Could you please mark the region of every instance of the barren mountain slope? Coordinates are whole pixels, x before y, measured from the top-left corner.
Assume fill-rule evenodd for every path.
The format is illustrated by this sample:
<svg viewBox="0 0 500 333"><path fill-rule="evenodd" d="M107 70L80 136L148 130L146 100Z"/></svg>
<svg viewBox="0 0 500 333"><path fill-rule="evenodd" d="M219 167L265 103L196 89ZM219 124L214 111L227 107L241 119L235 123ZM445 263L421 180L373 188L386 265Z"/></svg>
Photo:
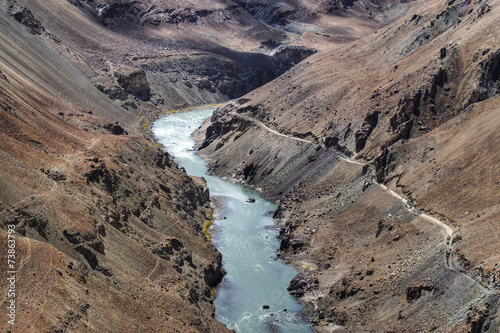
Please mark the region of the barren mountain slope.
<svg viewBox="0 0 500 333"><path fill-rule="evenodd" d="M309 307L318 324L318 331L330 331L339 325L354 331L492 331L499 330L498 305L498 250L500 186L498 143L499 109L499 37L500 3L496 1L452 1L418 1L418 9L364 39L313 55L274 81L219 109L198 133L204 138L201 152L210 159L213 173L240 179L261 189L264 194L281 204L276 216L281 220L283 257L302 267L303 273L289 286Z"/></svg>
<svg viewBox="0 0 500 333"><path fill-rule="evenodd" d="M238 97L270 81L316 50L359 38L377 29L414 6L413 2L383 1L374 8L365 7L358 0L344 9L332 10L331 6L315 5L311 2L264 3L221 1L169 1L159 0L125 1L108 0L104 1L62 0L50 1L2 0L1 7L53 49L71 59L83 69L94 85L125 108L152 107L152 111L163 108L177 109L205 103L214 103ZM369 8L377 18L362 15ZM264 52L272 52L273 57L265 56Z"/></svg>
<svg viewBox="0 0 500 333"><path fill-rule="evenodd" d="M263 18L242 3L227 1L165 1L1 0L0 5L0 155L0 205L2 254L8 249L7 230L16 226L16 328L2 320L2 329L23 332L126 332L149 331L184 332L225 332L225 327L213 319L212 290L222 279L220 257L201 232L203 223L209 218L208 193L202 180L187 177L168 156L141 136L154 116L171 109L224 101L239 96L273 79L318 49L356 39L392 20L392 14L369 22L358 5L341 14L327 8L313 8L310 3L286 3L292 10L276 17ZM402 13L410 7L402 3L393 12L389 7L377 13ZM0 312L4 319L8 311L5 297ZM11 284L2 283L2 292L5 296ZM268 11L268 3L251 7ZM1 279L6 282L8 272L3 269Z"/></svg>
<svg viewBox="0 0 500 333"><path fill-rule="evenodd" d="M0 105L0 178L1 254L7 254L7 227L15 225L16 315L15 328L3 319L0 325L2 331L23 332L107 332L168 331L189 332L226 331L225 327L213 318L212 290L222 278L219 253L206 241L201 229L209 215L208 192L203 180L190 178L180 170L168 155L136 133L140 118L115 104L95 88L82 71L68 59L45 46L43 42L11 18L0 12ZM4 283L9 275L5 266L1 273L1 293L6 296L10 283ZM3 318L7 318L9 298L3 297L0 313Z"/></svg>

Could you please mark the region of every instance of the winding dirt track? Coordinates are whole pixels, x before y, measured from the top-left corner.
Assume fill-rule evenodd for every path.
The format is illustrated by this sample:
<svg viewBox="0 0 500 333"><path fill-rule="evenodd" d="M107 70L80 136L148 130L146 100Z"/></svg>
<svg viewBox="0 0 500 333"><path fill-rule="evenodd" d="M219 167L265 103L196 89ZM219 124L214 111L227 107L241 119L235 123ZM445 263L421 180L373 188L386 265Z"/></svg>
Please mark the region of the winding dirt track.
<svg viewBox="0 0 500 333"><path fill-rule="evenodd" d="M444 229L447 236L452 237L455 231L449 226L445 223L427 214L418 211L409 201L390 189L386 186L382 184L376 183L379 186L384 189L387 193L403 202L406 206L409 211L416 214L426 220L439 226ZM279 136L294 140L296 141L314 144L312 141L284 134L270 128L261 122L255 119L246 117L244 118L251 121L260 127L263 128L269 132ZM339 153L337 153L341 159L349 163L361 166L363 166L366 164L360 162L344 156Z"/></svg>
<svg viewBox="0 0 500 333"><path fill-rule="evenodd" d="M267 126L261 122L253 118L247 117L241 117L252 122L258 126L263 128L269 132L279 136L301 142L315 144L312 141L300 138L295 137L291 135L287 135L273 129Z"/></svg>
<svg viewBox="0 0 500 333"><path fill-rule="evenodd" d="M465 273L454 268L450 264L448 259L453 250L451 246L453 242L453 238L455 231L448 225L442 221L418 210L413 203L404 198L400 195L387 187L385 185L374 182L383 189L390 195L403 202L409 211L426 220L440 227L445 232L445 243L449 250L446 259L446 265L448 268L457 272L472 282L483 290L487 294L493 294L498 295L499 293L486 287ZM315 142L285 134L279 132L270 128L261 122L253 118L243 117L246 119L251 121L258 126L276 135L297 141L306 143L315 144ZM339 152L336 152L339 158L348 163L360 166L365 166L365 164L345 156Z"/></svg>
<svg viewBox="0 0 500 333"><path fill-rule="evenodd" d="M427 214L418 211L413 205L409 203L407 199L405 199L395 192L387 188L385 185L376 183L381 187L388 193L392 196L395 197L404 203L407 207L409 211L414 213L426 220L435 224L443 228L446 232L447 236L452 237L454 233L454 230L449 226L443 222Z"/></svg>

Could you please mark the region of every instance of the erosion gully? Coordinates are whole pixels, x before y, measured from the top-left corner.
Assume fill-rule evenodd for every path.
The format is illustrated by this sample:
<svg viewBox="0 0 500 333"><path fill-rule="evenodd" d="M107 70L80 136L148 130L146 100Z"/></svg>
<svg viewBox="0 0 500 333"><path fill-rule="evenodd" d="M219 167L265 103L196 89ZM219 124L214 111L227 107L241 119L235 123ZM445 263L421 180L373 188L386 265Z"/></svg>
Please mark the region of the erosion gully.
<svg viewBox="0 0 500 333"><path fill-rule="evenodd" d="M216 319L225 324L229 328L242 333L261 332L313 332L312 328L301 315L303 305L285 289L297 272L293 268L276 259L279 243L276 237L278 233L271 215L276 208L274 204L265 200L256 192L242 185L206 174L207 169L204 161L193 149L195 144L191 136L192 132L198 128L206 118L210 117L215 108L203 108L187 112L182 112L166 116L153 123L152 131L156 138L188 174L206 178L213 202L219 202L214 223L210 230L214 244L222 254L223 266L227 272L222 283L218 289L214 304L216 308ZM256 202L246 202L250 198L254 198Z"/></svg>

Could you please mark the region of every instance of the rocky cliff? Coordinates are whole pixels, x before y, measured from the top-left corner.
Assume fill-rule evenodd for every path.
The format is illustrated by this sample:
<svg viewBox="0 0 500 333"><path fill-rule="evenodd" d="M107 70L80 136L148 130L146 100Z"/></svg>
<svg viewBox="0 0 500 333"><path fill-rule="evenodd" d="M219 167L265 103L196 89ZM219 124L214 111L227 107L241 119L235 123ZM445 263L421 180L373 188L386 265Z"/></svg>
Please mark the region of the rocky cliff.
<svg viewBox="0 0 500 333"><path fill-rule="evenodd" d="M276 216L281 227L281 257L295 263L302 273L290 284L290 290L307 304L317 331L388 331L495 332L500 328L498 317L498 247L496 242L498 209L499 156L493 147L498 143L498 44L499 3L495 1L416 1L412 12L361 40L316 53L271 83L219 108L199 132L201 152L210 160L212 173L234 178L259 188L265 196L280 203ZM351 5L343 2L348 12Z"/></svg>

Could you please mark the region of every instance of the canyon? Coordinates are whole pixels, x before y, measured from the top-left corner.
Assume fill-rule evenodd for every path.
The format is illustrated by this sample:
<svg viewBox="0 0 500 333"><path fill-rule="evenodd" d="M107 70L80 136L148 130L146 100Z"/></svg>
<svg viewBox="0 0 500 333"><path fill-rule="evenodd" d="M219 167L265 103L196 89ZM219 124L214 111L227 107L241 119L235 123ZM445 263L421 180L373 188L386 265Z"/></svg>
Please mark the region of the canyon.
<svg viewBox="0 0 500 333"><path fill-rule="evenodd" d="M0 0L0 226L0 248L7 254L9 228L15 228L17 326L0 320L1 331L24 332L230 332L214 318L214 292L224 276L221 256L202 231L207 220L213 219L205 179L189 176L153 138L149 127L160 115L194 106L223 103L195 134L200 154L208 161L210 173L247 184L278 205L274 218L280 228L280 259L295 266L300 273L290 282L289 291L306 305L306 314L317 332L498 332L500 325L498 314L500 161L498 150L500 57L499 42L500 5L498 0L447 1L345 0L326 1L162 0ZM1 302L0 315L6 319L8 298ZM0 279L7 282L8 270L1 268ZM1 282L2 295L7 295L9 284Z"/></svg>

